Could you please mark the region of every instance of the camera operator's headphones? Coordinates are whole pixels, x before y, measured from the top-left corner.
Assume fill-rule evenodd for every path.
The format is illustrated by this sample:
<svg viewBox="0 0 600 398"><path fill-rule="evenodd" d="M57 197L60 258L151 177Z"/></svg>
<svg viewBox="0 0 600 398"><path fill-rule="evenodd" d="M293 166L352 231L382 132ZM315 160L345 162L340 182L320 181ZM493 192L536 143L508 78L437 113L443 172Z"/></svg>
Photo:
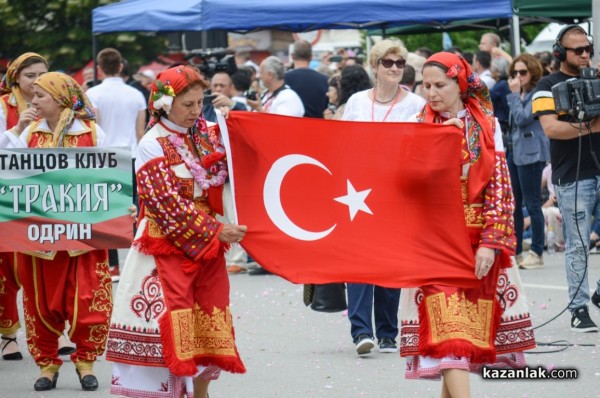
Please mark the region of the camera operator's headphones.
<svg viewBox="0 0 600 398"><path fill-rule="evenodd" d="M579 25L575 24L571 24L562 28L559 32L553 45L552 50L552 54L561 62L565 61L567 56L566 51L561 42L563 37L566 33L568 31L572 29L577 28L583 29Z"/></svg>

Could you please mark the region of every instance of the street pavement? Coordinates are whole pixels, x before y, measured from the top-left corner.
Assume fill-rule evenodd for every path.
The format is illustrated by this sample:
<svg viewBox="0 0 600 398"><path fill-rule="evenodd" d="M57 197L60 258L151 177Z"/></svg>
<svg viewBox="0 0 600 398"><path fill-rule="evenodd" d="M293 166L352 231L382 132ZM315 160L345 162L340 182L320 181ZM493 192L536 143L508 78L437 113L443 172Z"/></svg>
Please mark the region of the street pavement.
<svg viewBox="0 0 600 398"><path fill-rule="evenodd" d="M211 383L210 398L293 398L316 397L330 398L375 397L417 397L424 398L440 396L440 382L405 380L404 375L405 361L397 354L384 354L376 352L364 357L357 357L349 332L349 324L346 313L317 313L305 307L302 302L302 286L292 284L274 275L257 276L244 274L231 275L231 310L233 315L238 347L248 371L243 375L223 373L218 381ZM579 334L569 330L570 315L565 312L554 321L536 330L537 343L564 342L566 347L541 345L526 356L529 366L543 366L547 369L558 368L576 368L579 373L578 380L484 380L478 375L471 375L472 397L501 398L565 397L572 398L600 398L600 333ZM1 388L0 398L17 397L109 397L111 364L103 359L97 362L96 371L101 387L97 392L82 392L73 366L67 358L61 370L57 389L47 392L35 392L32 387L39 373L30 356L24 352L24 361L0 361ZM526 291L534 325L539 325L561 312L567 303L563 252L551 256L545 255L545 268L537 270L522 270L521 275ZM600 277L600 255L591 255L589 268L591 285ZM20 348L26 348L24 330L18 333ZM591 317L600 325L600 312L590 309Z"/></svg>

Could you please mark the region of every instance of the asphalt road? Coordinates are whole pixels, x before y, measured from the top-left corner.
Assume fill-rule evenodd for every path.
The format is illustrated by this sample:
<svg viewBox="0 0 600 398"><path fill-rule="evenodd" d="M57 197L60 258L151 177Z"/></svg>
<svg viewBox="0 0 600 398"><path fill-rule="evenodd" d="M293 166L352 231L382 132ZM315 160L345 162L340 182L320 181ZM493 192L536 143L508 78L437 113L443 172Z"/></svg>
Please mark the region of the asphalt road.
<svg viewBox="0 0 600 398"><path fill-rule="evenodd" d="M345 313L324 314L313 312L302 304L302 288L273 275L257 276L240 274L231 276L231 304L239 350L248 370L244 375L223 374L219 380L210 385L210 398L293 398L316 397L331 398L364 397L440 397L440 382L405 380L404 375L405 361L396 354L383 354L376 352L360 359L355 352L349 333L349 323ZM574 333L569 330L570 315L565 313L556 320L536 331L536 338L539 344L562 340L570 345L564 350L550 346L542 346L526 356L530 366L542 365L546 368L573 368L578 370L578 380L521 380L499 381L484 380L478 375L471 375L472 396L495 398L567 397L571 398L600 397L600 333L584 334ZM95 369L101 385L97 392L82 392L73 365L67 361L61 370L57 389L50 392L33 392L33 384L38 375L38 370L28 353L23 361L0 361L0 397L55 397L65 398L85 396L109 397L111 364L101 359ZM546 268L521 272L527 295L534 324L538 325L558 314L567 303L563 253L545 257ZM590 281L595 282L600 276L600 255L591 255L590 260ZM26 348L24 330L18 333L20 347ZM591 310L592 318L600 325L600 312Z"/></svg>

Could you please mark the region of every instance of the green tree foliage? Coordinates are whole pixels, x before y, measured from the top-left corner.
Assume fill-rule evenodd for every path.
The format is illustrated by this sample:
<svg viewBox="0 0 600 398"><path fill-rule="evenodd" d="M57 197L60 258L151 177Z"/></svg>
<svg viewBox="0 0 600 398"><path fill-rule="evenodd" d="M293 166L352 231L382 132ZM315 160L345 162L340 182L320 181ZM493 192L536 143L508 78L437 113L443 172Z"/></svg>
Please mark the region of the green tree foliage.
<svg viewBox="0 0 600 398"><path fill-rule="evenodd" d="M91 28L92 10L99 6L115 2L114 0L0 0L0 57L12 59L25 52L31 51L39 53L49 60L51 69L68 71L79 69L92 59L92 37ZM132 66L145 64L166 51L166 41L164 36L159 36L129 32L128 33L108 34L98 36L98 50L107 47L113 47L119 50Z"/></svg>
<svg viewBox="0 0 600 398"><path fill-rule="evenodd" d="M406 34L396 36L403 41L410 52L420 47L427 47L436 52L443 50L442 32L439 32L424 34ZM463 51L473 53L479 50L479 44L481 35L486 32L494 32L493 28L488 30L470 30L449 32L452 41L452 45L459 48ZM521 38L529 43L547 24L536 24L521 27ZM508 36L508 31L502 31L500 35L503 41L503 46L506 45L505 50L510 53L510 39Z"/></svg>

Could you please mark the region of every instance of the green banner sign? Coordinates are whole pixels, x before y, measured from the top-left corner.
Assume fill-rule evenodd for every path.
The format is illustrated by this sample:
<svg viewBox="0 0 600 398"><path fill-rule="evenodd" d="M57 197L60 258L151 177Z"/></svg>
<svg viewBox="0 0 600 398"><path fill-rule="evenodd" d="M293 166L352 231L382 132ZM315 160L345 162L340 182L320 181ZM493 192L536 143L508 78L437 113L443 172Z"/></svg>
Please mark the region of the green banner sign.
<svg viewBox="0 0 600 398"><path fill-rule="evenodd" d="M129 208L132 204L132 175L131 156L129 148L90 148L18 149L0 149L0 251L28 251L83 250L130 247L133 231Z"/></svg>

